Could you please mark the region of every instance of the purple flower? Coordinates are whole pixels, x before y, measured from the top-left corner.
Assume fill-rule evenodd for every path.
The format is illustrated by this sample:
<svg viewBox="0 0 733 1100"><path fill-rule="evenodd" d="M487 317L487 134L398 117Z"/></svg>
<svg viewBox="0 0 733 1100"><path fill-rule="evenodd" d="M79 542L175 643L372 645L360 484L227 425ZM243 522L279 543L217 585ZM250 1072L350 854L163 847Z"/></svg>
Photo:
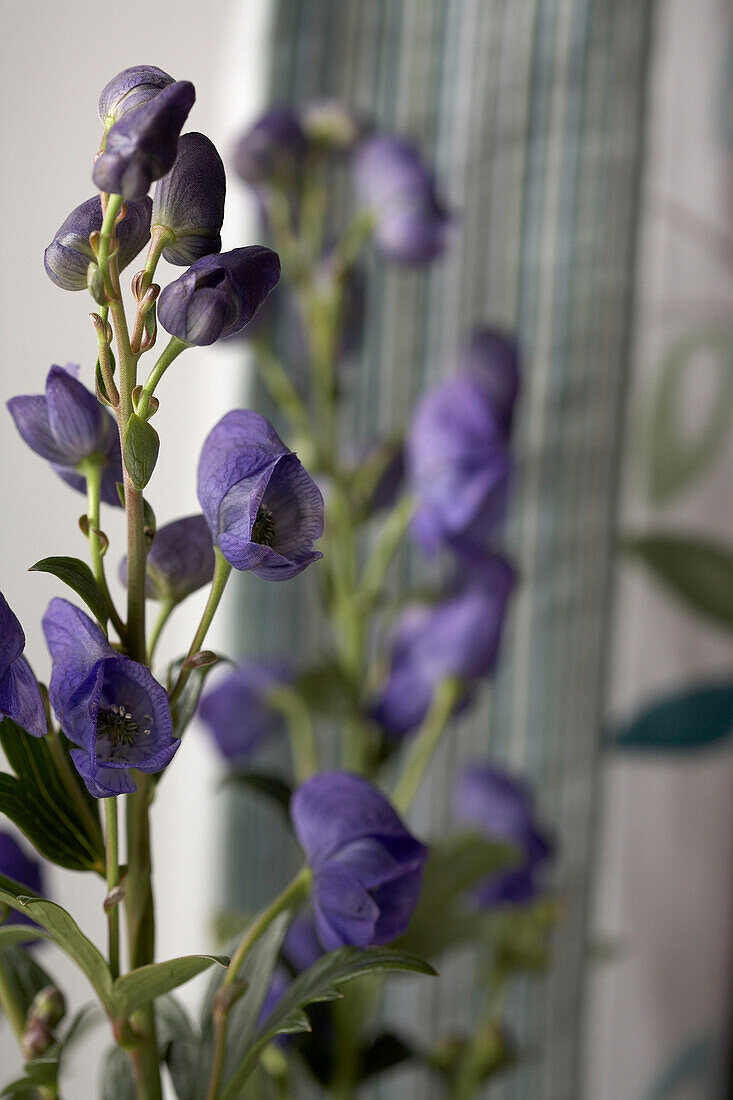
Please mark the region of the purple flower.
<svg viewBox="0 0 733 1100"><path fill-rule="evenodd" d="M272 182L288 183L293 181L300 169L307 153L308 143L297 115L286 108L274 108L261 117L239 140L234 149L233 158L235 170L242 180L252 185Z"/></svg>
<svg viewBox="0 0 733 1100"><path fill-rule="evenodd" d="M146 596L151 599L168 600L177 603L212 580L215 562L213 546L208 524L202 515L196 514L171 522L158 530L146 560ZM127 557L120 562L119 575L122 583L127 586Z"/></svg>
<svg viewBox="0 0 733 1100"><path fill-rule="evenodd" d="M291 803L291 814L296 834L313 871L312 900L318 937L325 950L334 950L348 944L365 947L390 943L406 930L419 898L427 849L409 833L387 799L363 777L335 771L312 777L296 790Z"/></svg>
<svg viewBox="0 0 733 1100"><path fill-rule="evenodd" d="M473 377L482 385L507 436L510 432L520 381L518 351L515 339L492 329L477 330L458 355L458 374Z"/></svg>
<svg viewBox="0 0 733 1100"><path fill-rule="evenodd" d="M92 796L103 797L131 792L136 789L131 769L153 773L161 771L170 761L180 744L172 735L172 723L167 694L146 667L115 651L109 644L101 629L84 613L66 600L55 598L50 603L43 620L44 633L54 663L48 695L65 735L78 747L70 753Z"/></svg>
<svg viewBox="0 0 733 1100"><path fill-rule="evenodd" d="M0 829L0 873L18 883L29 888L32 892L43 895L44 891L42 871L40 862L25 852L10 833ZM35 925L34 921L24 913L13 911L7 920L8 924L20 924ZM4 923L0 912L0 924Z"/></svg>
<svg viewBox="0 0 733 1100"><path fill-rule="evenodd" d="M188 265L203 256L221 251L220 231L223 222L226 187L224 167L218 152L210 139L201 133L192 132L183 135L179 140L177 157L171 170L158 181L154 190L151 222L153 227L163 226L174 235L162 252L164 259L173 264Z"/></svg>
<svg viewBox="0 0 733 1100"><path fill-rule="evenodd" d="M446 247L451 220L437 197L433 176L412 143L388 134L375 134L366 138L357 148L354 160L354 177L359 204L373 216L375 241L381 252L388 258L407 263L426 263L437 257Z"/></svg>
<svg viewBox="0 0 733 1100"><path fill-rule="evenodd" d="M429 710L435 689L444 678L453 677L465 682L467 693L463 701L467 703L471 682L489 674L496 663L508 599L515 582L514 572L506 560L497 555L486 560L480 569L472 572L464 585L438 604L411 606L404 612L393 633L389 676L380 696L371 711L373 717L389 735L396 737L404 736L419 726Z"/></svg>
<svg viewBox="0 0 733 1100"><path fill-rule="evenodd" d="M215 543L232 566L240 570L251 570L263 579L284 580L293 577L323 555L312 547L323 531L323 498L317 486L295 455L284 444L266 419L253 411L235 410L225 415L212 430L203 445L198 468L198 497Z"/></svg>
<svg viewBox="0 0 733 1100"><path fill-rule="evenodd" d="M502 903L527 904L536 897L540 889L539 874L543 865L552 854L552 846L548 838L539 828L535 820L531 795L524 785L503 771L489 765L474 765L463 770L459 776L455 794L455 811L457 818L463 822L477 827L493 840L504 841L517 846L523 855L520 866L503 871L487 880L478 890L477 899L482 906L492 906Z"/></svg>
<svg viewBox="0 0 733 1100"><path fill-rule="evenodd" d="M221 754L229 761L235 762L249 755L260 745L283 727L283 716L268 703L268 695L279 686L289 683L293 676L285 664L272 662L268 663L244 662L231 672L203 697L198 715L208 728Z"/></svg>
<svg viewBox="0 0 733 1100"><path fill-rule="evenodd" d="M407 441L407 467L409 480L418 503L413 525L414 536L425 552L432 553L443 543L468 557L481 557L485 552L491 536L505 514L511 465L506 430L506 413L497 405L489 385L474 373L463 372L437 385L421 397L414 414Z"/></svg>
<svg viewBox="0 0 733 1100"><path fill-rule="evenodd" d="M44 254L44 267L50 279L58 286L65 290L76 291L86 289L88 265L96 259L89 240L91 233L101 230L103 219L100 196L96 195L75 208L59 228ZM119 270L124 269L139 253L150 239L151 200L146 196L137 201L128 203L125 217L118 223L116 233L119 244L118 259Z"/></svg>
<svg viewBox="0 0 733 1100"><path fill-rule="evenodd" d="M278 283L280 276L279 255L264 246L249 246L219 255L207 255L198 260L181 276L164 289L159 299L158 318L167 332L190 345L203 346L212 344L219 339L235 335L251 320L262 303Z"/></svg>
<svg viewBox="0 0 733 1100"><path fill-rule="evenodd" d="M78 469L80 464L93 458L102 462L101 499L110 505L121 506L116 486L123 480L119 440L116 425L111 415L75 377L79 368L73 364L63 368L54 364L47 375L45 395L22 395L9 399L7 406L22 438L33 451L51 463L53 469L65 482L81 493L86 492L86 478Z"/></svg>
<svg viewBox="0 0 733 1100"><path fill-rule="evenodd" d="M0 715L7 716L33 736L42 737L47 731L44 707L35 677L23 653L25 646L25 636L19 621L0 592Z"/></svg>
<svg viewBox="0 0 733 1100"><path fill-rule="evenodd" d="M141 65L127 68L120 72L107 83L102 91L99 101L99 114L102 121L106 124L117 122L123 115L158 95L163 88L174 83L173 78L162 70L154 66Z"/></svg>
<svg viewBox="0 0 733 1100"><path fill-rule="evenodd" d="M171 168L175 161L180 133L195 100L195 88L189 81L179 81L167 85L154 96L123 115L112 127L107 136L104 152L96 160L93 171L93 181L101 191L122 195L128 201L142 198L147 194L152 182L164 176Z"/></svg>

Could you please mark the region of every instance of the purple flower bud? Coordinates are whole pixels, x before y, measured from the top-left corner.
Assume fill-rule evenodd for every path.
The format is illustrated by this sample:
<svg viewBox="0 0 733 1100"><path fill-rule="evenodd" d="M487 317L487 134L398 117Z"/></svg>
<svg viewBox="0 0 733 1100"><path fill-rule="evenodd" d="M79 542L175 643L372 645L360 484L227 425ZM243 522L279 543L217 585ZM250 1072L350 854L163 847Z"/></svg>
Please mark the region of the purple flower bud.
<svg viewBox="0 0 733 1100"><path fill-rule="evenodd" d="M50 603L42 622L53 665L49 694L51 703L66 736L79 747L71 751L72 759L92 795L99 798L135 791L132 769L152 773L160 772L170 761L181 742L172 736L172 722L167 694L145 666L121 655L111 647L101 629L84 613L66 600L55 598Z"/></svg>
<svg viewBox="0 0 733 1100"><path fill-rule="evenodd" d="M481 383L507 436L511 429L514 410L520 383L517 345L514 338L491 329L478 330L460 352L458 360L458 374L472 377Z"/></svg>
<svg viewBox="0 0 733 1100"><path fill-rule="evenodd" d="M277 253L263 246L249 246L219 255L207 255L198 260L181 276L164 289L159 299L158 318L167 332L190 345L205 346L240 332L251 319L267 296L278 283L280 276L280 262Z"/></svg>
<svg viewBox="0 0 733 1100"><path fill-rule="evenodd" d="M432 174L424 163L417 149L409 142L388 134L374 134L363 141L356 150L353 171L359 204L373 215L375 243L387 258L406 263L426 263L437 257L446 247L451 220L438 198Z"/></svg>
<svg viewBox="0 0 733 1100"><path fill-rule="evenodd" d="M393 633L390 672L382 693L372 709L372 716L390 736L401 737L417 728L427 714L436 688L443 679L453 677L466 682L467 692L462 703L468 702L471 682L489 674L495 666L505 618L507 602L515 582L514 572L506 560L497 555L486 560L463 587L438 604L412 606L404 612Z"/></svg>
<svg viewBox="0 0 733 1100"><path fill-rule="evenodd" d="M142 65L126 68L107 83L102 91L99 101L99 118L107 125L117 122L124 114L157 96L162 89L174 83L173 78L162 70L153 66Z"/></svg>
<svg viewBox="0 0 733 1100"><path fill-rule="evenodd" d="M190 594L209 583L213 576L215 560L211 536L207 522L202 515L196 514L172 522L158 529L146 560L146 596L153 599L180 602ZM127 557L120 562L119 575L122 583L127 586Z"/></svg>
<svg viewBox="0 0 733 1100"><path fill-rule="evenodd" d="M90 262L95 260L89 239L91 233L101 230L103 217L100 196L96 195L79 206L71 213L57 231L44 254L44 267L50 279L62 289L75 291L87 289L87 270ZM119 244L118 259L119 270L124 269L144 247L150 238L150 223L152 204L147 196L138 201L128 203L125 217L118 223L116 233Z"/></svg>
<svg viewBox="0 0 733 1100"><path fill-rule="evenodd" d="M539 828L535 820L531 795L525 786L505 772L489 765L474 765L463 770L458 777L454 801L456 817L462 822L477 827L491 839L516 845L523 857L520 866L499 872L478 888L477 899L482 906L492 906L502 903L525 904L533 900L539 892L539 872L552 853L552 846L548 838Z"/></svg>
<svg viewBox="0 0 733 1100"><path fill-rule="evenodd" d="M233 157L235 170L242 180L251 184L257 184L273 182L292 183L301 169L308 147L307 140L296 113L284 108L275 108L268 112L243 134L235 147Z"/></svg>
<svg viewBox="0 0 733 1100"><path fill-rule="evenodd" d="M0 592L0 716L8 717L33 736L42 737L47 731L44 707L35 677L23 653L25 646L25 636L19 621Z"/></svg>
<svg viewBox="0 0 733 1100"><path fill-rule="evenodd" d="M156 185L153 196L152 225L163 227L175 235L163 250L163 256L170 264L187 265L204 256L221 251L220 231L223 222L226 185L224 165L213 143L204 134L192 132L182 135L178 144L178 153L173 167Z"/></svg>
<svg viewBox="0 0 733 1100"><path fill-rule="evenodd" d="M189 81L178 81L165 87L155 96L123 115L108 133L104 152L96 160L93 171L93 181L101 191L122 195L128 201L142 198L146 195L153 181L161 178L171 169L175 161L180 133L195 100L195 88Z"/></svg>
<svg viewBox="0 0 733 1100"><path fill-rule="evenodd" d="M260 745L267 741L283 728L283 716L268 704L268 695L279 686L290 683L292 676L290 669L285 664L272 662L266 663L244 662L231 672L203 697L198 715L208 728L220 752L228 761L235 762L247 757Z"/></svg>
<svg viewBox="0 0 733 1100"><path fill-rule="evenodd" d="M43 876L41 864L36 858L29 856L10 833L0 829L0 873L38 894L44 894ZM13 911L7 917L7 923L12 924L35 925L34 921L24 913ZM4 922L0 911L0 923Z"/></svg>
<svg viewBox="0 0 733 1100"><path fill-rule="evenodd" d="M433 553L442 544L447 544L454 550L467 556L480 556L485 553L491 536L505 514L511 461L507 446L506 412L498 408L490 388L478 376L464 372L441 383L424 394L417 405L407 439L407 461L408 477L418 505L413 525L413 535L426 552Z"/></svg>
<svg viewBox="0 0 733 1100"><path fill-rule="evenodd" d="M250 410L235 410L224 416L212 430L203 445L198 467L198 497L215 543L232 566L240 570L251 570L263 579L284 580L293 577L323 555L312 547L323 531L323 499L319 489L297 458L285 445L265 418Z"/></svg>
<svg viewBox="0 0 733 1100"><path fill-rule="evenodd" d="M45 395L26 395L13 397L6 403L21 436L31 449L51 463L53 469L65 482L81 493L86 493L86 479L77 469L79 464L96 456L104 463L101 484L101 499L110 505L121 506L116 485L123 480L119 440L116 425L111 415L74 376L79 368L73 365L63 368L54 364L47 375Z"/></svg>
<svg viewBox="0 0 733 1100"><path fill-rule="evenodd" d="M318 937L325 950L334 950L349 944L361 947L388 944L405 932L419 899L423 869L428 850L410 834L387 799L364 778L347 773L334 771L312 777L298 788L291 799L291 814L296 834L313 871L312 898Z"/></svg>

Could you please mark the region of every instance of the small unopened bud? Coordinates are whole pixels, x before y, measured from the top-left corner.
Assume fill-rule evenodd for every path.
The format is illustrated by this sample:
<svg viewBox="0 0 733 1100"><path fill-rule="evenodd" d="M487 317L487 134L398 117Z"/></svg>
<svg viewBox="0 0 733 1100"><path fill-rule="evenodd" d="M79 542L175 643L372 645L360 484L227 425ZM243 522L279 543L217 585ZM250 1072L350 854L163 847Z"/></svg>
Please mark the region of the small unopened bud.
<svg viewBox="0 0 733 1100"><path fill-rule="evenodd" d="M24 1057L27 1063L41 1056L54 1044L54 1036L46 1024L39 1020L31 1018L23 1035L22 1046Z"/></svg>
<svg viewBox="0 0 733 1100"><path fill-rule="evenodd" d="M148 287L140 301L140 309L146 312L150 309L157 299L161 291L161 285L154 283Z"/></svg>
<svg viewBox="0 0 733 1100"><path fill-rule="evenodd" d="M63 993L57 987L49 985L39 991L33 1001L28 1014L29 1018L43 1022L51 1029L55 1028L66 1015L66 1003Z"/></svg>
<svg viewBox="0 0 733 1100"><path fill-rule="evenodd" d="M87 274L87 286L91 295L96 302L101 305L105 304L106 298L104 278L100 268L96 263L92 262L88 265Z"/></svg>
<svg viewBox="0 0 733 1100"><path fill-rule="evenodd" d="M145 352L151 348L155 343L157 338L157 314L155 310L150 307L145 314L145 322L143 336L141 342L141 351Z"/></svg>
<svg viewBox="0 0 733 1100"><path fill-rule="evenodd" d="M146 419L150 419L159 408L159 400L152 394L147 397L147 408L144 415ZM143 387L139 385L132 390L132 400L137 412L137 406L143 391Z"/></svg>
<svg viewBox="0 0 733 1100"><path fill-rule="evenodd" d="M151 274L141 269L133 278L131 282L131 287L132 293L136 301L140 301L151 282Z"/></svg>
<svg viewBox="0 0 733 1100"><path fill-rule="evenodd" d="M109 891L103 902L103 906L105 913L109 913L121 903L125 897L125 890L122 885L118 885Z"/></svg>
<svg viewBox="0 0 733 1100"><path fill-rule="evenodd" d="M214 652L209 650L204 650L196 653L185 659L183 663L183 668L188 669L194 669L208 667L216 663L219 659L218 655Z"/></svg>

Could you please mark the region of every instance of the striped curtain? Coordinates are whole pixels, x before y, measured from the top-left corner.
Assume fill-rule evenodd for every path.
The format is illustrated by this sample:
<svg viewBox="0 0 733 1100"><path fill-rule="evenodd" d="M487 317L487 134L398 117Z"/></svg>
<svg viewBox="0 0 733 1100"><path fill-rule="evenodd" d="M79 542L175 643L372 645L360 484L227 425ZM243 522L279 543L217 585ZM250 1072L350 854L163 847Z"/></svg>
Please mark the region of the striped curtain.
<svg viewBox="0 0 733 1100"><path fill-rule="evenodd" d="M384 128L408 134L425 148L460 223L448 257L423 273L367 264L367 333L353 384L352 429L359 438L402 429L423 386L452 370L456 348L473 327L487 322L518 331L524 355L524 387L518 415L518 469L507 545L519 568L521 583L495 688L438 754L413 821L428 838L449 824L450 779L462 761L492 755L530 778L559 845L556 884L561 910L551 972L519 992L509 1007L518 1039L531 1056L490 1091L505 1100L571 1100L579 1095L588 916L598 784L598 753L608 662L608 628L620 435L634 301L634 264L653 0L280 0L275 7L270 101L284 103L323 97L339 97ZM291 651L318 638L308 576L279 587L242 580L241 653ZM269 811L244 798L233 802L229 825L239 873L230 901L235 905L265 900L291 869L292 853ZM463 957L445 967L440 982L393 986L386 1012L427 1039L469 1023L472 961ZM369 1095L424 1099L440 1094L413 1071L399 1071Z"/></svg>

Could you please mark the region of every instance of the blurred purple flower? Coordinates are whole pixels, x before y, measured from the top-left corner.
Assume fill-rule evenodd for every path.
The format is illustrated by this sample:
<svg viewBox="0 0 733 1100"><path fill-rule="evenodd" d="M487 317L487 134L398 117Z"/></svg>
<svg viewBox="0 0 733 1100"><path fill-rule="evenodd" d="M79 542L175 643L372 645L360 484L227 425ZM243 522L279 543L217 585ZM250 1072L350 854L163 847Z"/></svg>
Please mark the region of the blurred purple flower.
<svg viewBox="0 0 733 1100"><path fill-rule="evenodd" d="M284 663L248 662L241 663L205 695L200 704L199 716L208 728L220 752L228 761L235 762L248 756L260 745L283 728L283 716L268 703L268 695L279 686L290 683L293 674Z"/></svg>
<svg viewBox="0 0 733 1100"><path fill-rule="evenodd" d="M181 276L164 289L159 299L158 318L167 332L190 345L205 346L238 333L251 321L260 306L279 281L280 265L278 254L263 246L249 246L218 255L207 255L198 260Z"/></svg>
<svg viewBox="0 0 733 1100"><path fill-rule="evenodd" d="M76 379L77 366L68 364L65 368L53 365L47 375L45 395L23 395L12 398L7 402L8 409L22 438L33 451L51 463L53 469L66 483L79 492L86 493L86 478L78 470L79 464L96 457L104 464L101 482L101 499L110 505L121 506L116 486L123 480L119 438L114 419L87 388Z"/></svg>
<svg viewBox="0 0 733 1100"><path fill-rule="evenodd" d="M473 571L464 580L463 586L439 603L432 605L414 605L404 612L393 633L390 672L381 694L371 709L372 716L392 737L401 737L413 731L424 719L431 705L435 689L444 678L454 677L466 683L466 693L461 705L468 701L472 681L488 675L495 666L505 618L507 602L515 582L515 572L503 557L496 555L486 559L479 570Z"/></svg>
<svg viewBox="0 0 733 1100"><path fill-rule="evenodd" d="M513 415L520 384L519 359L516 341L512 336L488 328L476 331L460 351L458 359L458 375L471 376L481 383L507 436L511 430Z"/></svg>
<svg viewBox="0 0 733 1100"><path fill-rule="evenodd" d="M540 889L540 874L542 867L552 854L552 846L546 834L540 830L535 820L531 794L524 785L505 772L489 765L475 765L465 768L459 775L454 797L455 815L461 822L477 827L491 839L516 845L522 854L521 865L500 872L486 881L477 891L477 899L482 906L488 907L503 903L527 904L536 897Z"/></svg>
<svg viewBox="0 0 733 1100"><path fill-rule="evenodd" d="M363 123L352 110L337 100L322 99L306 103L301 109L300 120L303 131L310 147L329 153L346 153L352 149L363 133Z"/></svg>
<svg viewBox="0 0 733 1100"><path fill-rule="evenodd" d="M166 175L175 161L180 133L195 100L195 88L189 81L179 81L167 85L151 98L127 112L114 124L107 135L105 148L94 163L93 180L100 191L122 195L126 201L140 199L147 194L152 182Z"/></svg>
<svg viewBox="0 0 733 1100"><path fill-rule="evenodd" d="M146 597L158 600L169 600L178 603L195 591L209 583L213 576L215 559L211 535L207 522L200 513L171 522L158 530L146 560ZM127 586L127 557L120 562L119 576L123 585Z"/></svg>
<svg viewBox="0 0 733 1100"><path fill-rule="evenodd" d="M158 95L163 88L174 83L174 79L162 70L154 66L141 65L126 68L110 80L103 89L99 101L99 117L105 123L116 122L125 114Z"/></svg>
<svg viewBox="0 0 733 1100"><path fill-rule="evenodd" d="M318 937L325 950L333 950L348 944L365 947L390 943L406 930L419 898L427 849L409 833L387 799L363 777L335 771L314 776L296 789L291 802L291 814L296 834L313 871L312 900Z"/></svg>
<svg viewBox="0 0 733 1100"><path fill-rule="evenodd" d="M44 885L41 864L34 856L29 856L10 833L0 829L0 873L40 895L44 895ZM35 925L34 921L24 913L10 910L4 922L0 913L0 924L12 924Z"/></svg>
<svg viewBox="0 0 733 1100"><path fill-rule="evenodd" d="M187 265L206 255L219 253L221 249L221 227L223 222L226 187L224 167L218 152L209 138L198 132L183 134L179 141L177 157L171 170L157 182L153 195L151 222L153 227L163 226L174 234L174 239L167 244L163 251L163 258L171 264Z"/></svg>
<svg viewBox="0 0 733 1100"><path fill-rule="evenodd" d="M0 716L7 716L32 736L43 737L47 732L45 711L36 679L23 653L26 639L20 623L0 592Z"/></svg>
<svg viewBox="0 0 733 1100"><path fill-rule="evenodd" d="M297 115L287 108L272 108L241 136L234 149L233 158L235 170L242 180L250 184L276 183L287 184L294 182L306 156L308 143Z"/></svg>
<svg viewBox="0 0 733 1100"><path fill-rule="evenodd" d="M56 232L52 241L44 252L44 267L50 279L62 289L74 291L87 289L87 272L89 264L96 259L89 240L90 234L101 229L103 219L100 196L96 195L75 208ZM118 265L120 272L138 255L150 238L151 200L146 196L137 201L128 203L125 217L117 224L116 233L119 244Z"/></svg>
<svg viewBox="0 0 733 1100"><path fill-rule="evenodd" d="M121 655L111 647L100 628L84 613L66 600L55 598L50 603L42 622L53 665L49 694L51 703L66 736L78 747L70 753L92 796L103 797L131 792L137 789L130 769L151 773L160 772L170 761L180 744L172 735L172 723L167 694L145 666Z"/></svg>
<svg viewBox="0 0 733 1100"><path fill-rule="evenodd" d="M198 496L214 540L228 562L236 569L251 571L267 580L284 580L294 576L323 555L312 547L323 531L323 499L317 486L296 457L285 445L265 418L250 410L235 410L225 415L212 430L203 445L198 467Z"/></svg>
<svg viewBox="0 0 733 1100"><path fill-rule="evenodd" d="M438 198L432 173L424 163L418 150L410 142L392 135L376 133L366 138L356 149L353 169L357 196L360 206L371 214L374 220L374 235L377 246L386 257L406 263L426 263L436 258L446 248L451 220Z"/></svg>

